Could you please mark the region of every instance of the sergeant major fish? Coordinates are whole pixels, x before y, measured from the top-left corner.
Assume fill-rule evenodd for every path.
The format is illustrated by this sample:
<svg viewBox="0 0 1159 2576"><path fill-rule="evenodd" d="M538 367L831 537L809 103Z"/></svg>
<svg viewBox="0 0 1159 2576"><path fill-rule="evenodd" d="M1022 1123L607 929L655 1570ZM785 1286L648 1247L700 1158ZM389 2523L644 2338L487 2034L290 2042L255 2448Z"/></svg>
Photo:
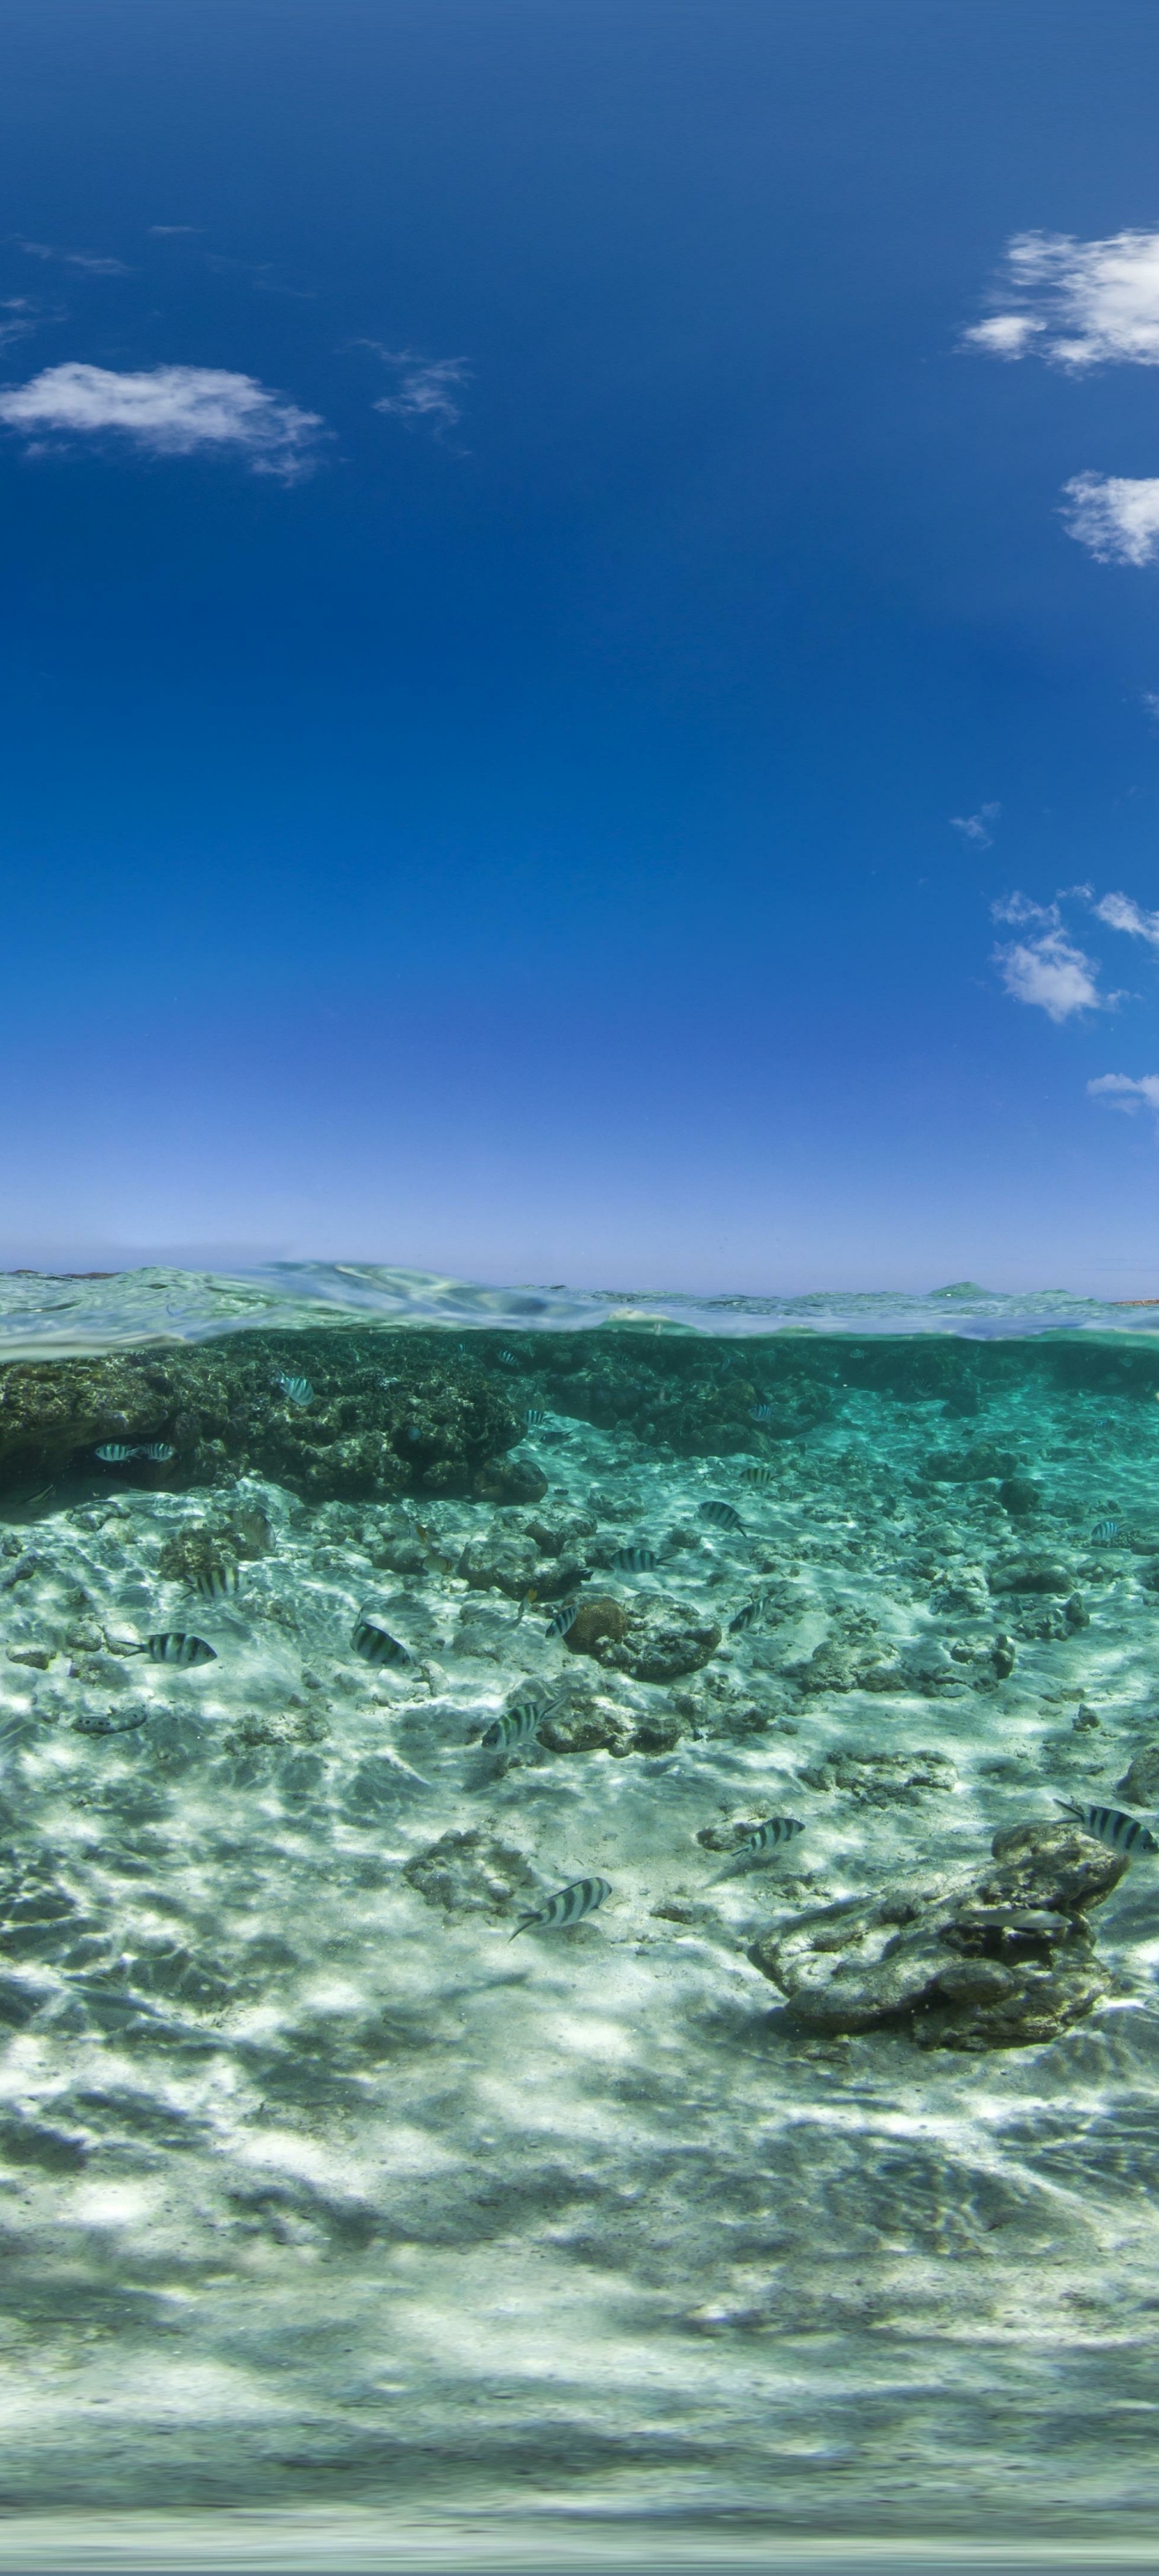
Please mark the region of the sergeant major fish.
<svg viewBox="0 0 1159 2576"><path fill-rule="evenodd" d="M756 1403L749 1407L749 1418L755 1423L764 1423L772 1418L772 1405L765 1403Z"/></svg>
<svg viewBox="0 0 1159 2576"><path fill-rule="evenodd" d="M1101 1806L1085 1806L1070 1800L1060 1799L1056 1803L1096 1839L1115 1851L1154 1853L1159 1851L1159 1843L1142 1821L1122 1811Z"/></svg>
<svg viewBox="0 0 1159 2576"><path fill-rule="evenodd" d="M238 1593L240 1581L238 1566L231 1561L220 1560L199 1570L193 1579L193 1588L201 1598L212 1600L233 1596Z"/></svg>
<svg viewBox="0 0 1159 2576"><path fill-rule="evenodd" d="M145 1650L150 1660L184 1668L202 1665L217 1659L216 1650L202 1639L185 1632L165 1632L149 1637Z"/></svg>
<svg viewBox="0 0 1159 2576"><path fill-rule="evenodd" d="M495 1717L478 1741L487 1749L506 1750L518 1745L532 1743L538 1740L538 1731L553 1704L551 1700L528 1696L518 1701Z"/></svg>
<svg viewBox="0 0 1159 2576"><path fill-rule="evenodd" d="M742 1471L742 1481L747 1485L758 1490L767 1491L775 1487L778 1481L776 1471L772 1468L764 1464L746 1466Z"/></svg>
<svg viewBox="0 0 1159 2576"><path fill-rule="evenodd" d="M374 1666L404 1666L412 1664L415 1659L410 1650L378 1623L362 1615L356 1624L352 1638L353 1650L361 1659Z"/></svg>
<svg viewBox="0 0 1159 2576"><path fill-rule="evenodd" d="M724 1529L741 1531L744 1525L740 1516L732 1505L720 1500L709 1500L699 1506L699 1517L714 1526Z"/></svg>
<svg viewBox="0 0 1159 2576"><path fill-rule="evenodd" d="M550 1637L564 1637L573 1625L578 1614L580 1604L577 1598L572 1598L563 1602L547 1624L546 1634Z"/></svg>
<svg viewBox="0 0 1159 2576"><path fill-rule="evenodd" d="M634 1572L651 1571L659 1564L659 1558L656 1551L645 1545L630 1545L617 1551L612 1560L613 1569L624 1572Z"/></svg>
<svg viewBox="0 0 1159 2576"><path fill-rule="evenodd" d="M523 1916L511 1938L535 1926L547 1928L566 1927L578 1921L601 1906L612 1892L610 1884L601 1877L591 1877L571 1883L551 1896L540 1909L528 1912Z"/></svg>
<svg viewBox="0 0 1159 2576"><path fill-rule="evenodd" d="M765 1820L741 1840L727 1856L725 1870L717 1874L722 1876L735 1864L771 1852L780 1845L789 1842L805 1830L803 1823L791 1817L778 1816Z"/></svg>
<svg viewBox="0 0 1159 2576"><path fill-rule="evenodd" d="M279 1374L277 1383L282 1392L292 1404L301 1409L307 1408L313 1401L314 1390L312 1384L305 1376L288 1374Z"/></svg>
<svg viewBox="0 0 1159 2576"><path fill-rule="evenodd" d="M766 1596L759 1595L744 1602L728 1623L728 1633L733 1634L742 1633L755 1623L763 1616L766 1606Z"/></svg>
<svg viewBox="0 0 1159 2576"><path fill-rule="evenodd" d="M1120 1535L1120 1522L1107 1516L1098 1520L1093 1527L1091 1534L1091 1542L1097 1545L1116 1541Z"/></svg>
<svg viewBox="0 0 1159 2576"><path fill-rule="evenodd" d="M532 1431L542 1427L548 1417L543 1409L531 1407L526 1410L524 1419L527 1430Z"/></svg>
<svg viewBox="0 0 1159 2576"><path fill-rule="evenodd" d="M168 1463L176 1454L174 1447L166 1442L159 1441L141 1444L110 1443L102 1445L95 1450L96 1457L106 1463L124 1463L136 1457L143 1457L155 1462Z"/></svg>

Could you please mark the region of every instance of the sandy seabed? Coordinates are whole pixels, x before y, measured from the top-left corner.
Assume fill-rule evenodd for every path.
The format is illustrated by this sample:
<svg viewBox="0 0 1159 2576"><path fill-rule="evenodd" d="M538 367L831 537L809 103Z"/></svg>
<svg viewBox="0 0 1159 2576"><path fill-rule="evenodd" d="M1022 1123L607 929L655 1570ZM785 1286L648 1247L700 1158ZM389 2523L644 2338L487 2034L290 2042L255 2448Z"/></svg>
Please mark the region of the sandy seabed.
<svg viewBox="0 0 1159 2576"><path fill-rule="evenodd" d="M1043 2047L921 2047L905 2021L845 2034L809 2027L748 1953L807 1913L932 1873L984 1867L996 1831L1057 1816L1060 1797L1103 1803L1158 1733L1158 1406L1060 1386L1030 1366L964 1429L928 1403L851 1390L816 1430L735 1456L686 1458L549 1409L525 1447L549 1481L536 1512L472 1501L311 1503L253 1476L223 1492L147 1490L96 1466L75 1493L0 1524L0 1782L6 1850L0 1936L2 2242L0 2567L827 2565L1146 2562L1158 2497L1159 1859L1139 1857L1090 1919L1103 1989L1092 2010ZM676 1605L721 1643L687 1674L648 1682L574 1652L500 1583L537 1519L589 1562L585 1598ZM183 1535L266 1526L230 1597L205 1601L163 1569ZM1011 1452L1038 1490L1032 1529L1000 1503L998 1479L931 1480L930 1454L984 1441ZM577 1749L481 1750L489 1721L528 1690L558 1693ZM597 1873L612 1885L606 1906L565 1933L511 1931L553 1887ZM1027 1547L1064 1561L1077 1598L990 1592L993 1572ZM780 1813L806 1828L765 1867L721 1875L735 1830ZM165 1630L195 1630L217 1660L187 1672L123 1650ZM368 1605L413 1660L375 1671L350 1646ZM610 1562L633 1543L659 1556L638 1574ZM710 1500L735 1506L739 1530L703 1519Z"/></svg>

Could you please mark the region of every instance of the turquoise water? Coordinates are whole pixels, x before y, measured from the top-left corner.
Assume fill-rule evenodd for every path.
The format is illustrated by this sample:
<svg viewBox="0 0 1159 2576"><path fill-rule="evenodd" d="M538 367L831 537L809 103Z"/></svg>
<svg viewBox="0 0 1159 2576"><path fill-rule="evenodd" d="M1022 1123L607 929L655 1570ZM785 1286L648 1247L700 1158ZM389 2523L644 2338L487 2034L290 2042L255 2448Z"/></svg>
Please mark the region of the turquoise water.
<svg viewBox="0 0 1159 2576"><path fill-rule="evenodd" d="M1159 1808L1159 1349L1148 1310L954 1290L929 1298L711 1302L495 1289L339 1268L0 1283L0 1961L4 2496L20 2564L127 2563L189 2563L190 2529L280 2564L319 2530L336 2565L392 2531L393 2563L747 2563L752 2552L929 2546L1147 2547L1156 2504L1159 1855L1113 1848L1069 1810ZM582 1879L611 1892L570 1929L519 1923ZM505 1711L535 1706L534 1730L503 1752L479 1741ZM214 1649L195 1666L150 1657L147 1640L178 1634ZM743 1837L772 1817L803 1828L747 1857ZM389 1663L355 1651L360 1620L397 1643Z"/></svg>

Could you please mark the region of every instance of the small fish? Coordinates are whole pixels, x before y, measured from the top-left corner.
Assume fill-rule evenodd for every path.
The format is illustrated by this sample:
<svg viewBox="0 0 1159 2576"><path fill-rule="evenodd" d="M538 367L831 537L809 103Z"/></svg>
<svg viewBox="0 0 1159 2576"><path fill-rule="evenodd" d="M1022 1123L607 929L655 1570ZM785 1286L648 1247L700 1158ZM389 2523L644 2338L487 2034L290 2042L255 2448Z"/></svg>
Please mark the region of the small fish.
<svg viewBox="0 0 1159 2576"><path fill-rule="evenodd" d="M723 1501L709 1500L699 1506L699 1517L720 1529L742 1530L744 1525L734 1507Z"/></svg>
<svg viewBox="0 0 1159 2576"><path fill-rule="evenodd" d="M292 1404L301 1409L307 1408L313 1401L314 1390L310 1381L304 1376L280 1374L277 1382L282 1392Z"/></svg>
<svg viewBox="0 0 1159 2576"><path fill-rule="evenodd" d="M625 1572L653 1571L659 1561L657 1553L651 1548L641 1545L632 1545L621 1549L613 1556L612 1565L615 1570Z"/></svg>
<svg viewBox="0 0 1159 2576"><path fill-rule="evenodd" d="M217 1659L216 1650L199 1637L183 1632L165 1632L148 1638L146 1650L150 1660L186 1668L202 1665Z"/></svg>
<svg viewBox="0 0 1159 2576"><path fill-rule="evenodd" d="M515 1354L510 1349L503 1349L498 1355L500 1363L504 1365L513 1367L518 1365Z"/></svg>
<svg viewBox="0 0 1159 2576"><path fill-rule="evenodd" d="M1088 1833L1108 1847L1117 1851L1139 1850L1148 1853L1159 1851L1159 1843L1142 1821L1122 1811L1101 1806L1084 1806L1070 1800L1057 1800L1064 1812L1079 1822Z"/></svg>
<svg viewBox="0 0 1159 2576"><path fill-rule="evenodd" d="M361 1659L374 1666L403 1666L412 1664L415 1660L409 1649L394 1637L379 1624L363 1615L359 1619L354 1630L352 1640L353 1649Z"/></svg>
<svg viewBox="0 0 1159 2576"><path fill-rule="evenodd" d="M772 1408L770 1404L764 1403L757 1403L749 1407L749 1418L755 1423L764 1423L772 1418Z"/></svg>
<svg viewBox="0 0 1159 2576"><path fill-rule="evenodd" d="M425 1524L416 1524L417 1536L429 1568L448 1577L455 1572L456 1560L439 1547L436 1536Z"/></svg>
<svg viewBox="0 0 1159 2576"><path fill-rule="evenodd" d="M487 1728L479 1740L487 1749L507 1749L513 1746L535 1742L538 1737L538 1730L552 1705L551 1701L528 1696L498 1715Z"/></svg>
<svg viewBox="0 0 1159 2576"><path fill-rule="evenodd" d="M767 1465L749 1465L742 1470L742 1481L750 1487L763 1491L771 1490L778 1482L776 1471Z"/></svg>
<svg viewBox="0 0 1159 2576"><path fill-rule="evenodd" d="M512 1939L533 1926L550 1927L570 1926L598 1908L612 1892L610 1884L600 1876L572 1882L551 1896L540 1910L527 1912L517 1926Z"/></svg>
<svg viewBox="0 0 1159 2576"><path fill-rule="evenodd" d="M162 1441L142 1444L137 1453L153 1462L166 1463L172 1460L176 1453L175 1449L172 1445Z"/></svg>
<svg viewBox="0 0 1159 2576"><path fill-rule="evenodd" d="M528 1606L532 1605L538 1597L536 1586L528 1586L519 1598L519 1605L514 1622L515 1625L519 1625Z"/></svg>
<svg viewBox="0 0 1159 2576"><path fill-rule="evenodd" d="M772 1852L777 1847L792 1840L805 1830L802 1821L789 1817L775 1817L766 1820L743 1838L727 1856L723 1869L715 1874L719 1877L727 1876L736 1865Z"/></svg>
<svg viewBox="0 0 1159 2576"><path fill-rule="evenodd" d="M212 1600L236 1595L239 1590L240 1579L238 1565L230 1561L220 1560L200 1570L193 1579L193 1588L201 1598Z"/></svg>
<svg viewBox="0 0 1159 2576"><path fill-rule="evenodd" d="M759 1595L744 1602L728 1623L728 1633L733 1634L742 1633L759 1620L763 1615L766 1605L765 1595Z"/></svg>
<svg viewBox="0 0 1159 2576"><path fill-rule="evenodd" d="M101 1462L118 1464L128 1462L139 1453L136 1446L122 1443L107 1443L96 1448L95 1455Z"/></svg>
<svg viewBox="0 0 1159 2576"><path fill-rule="evenodd" d="M1099 1519L1093 1527L1091 1534L1091 1542L1096 1545L1108 1543L1117 1540L1120 1534L1120 1523L1116 1520L1108 1517Z"/></svg>
<svg viewBox="0 0 1159 2576"><path fill-rule="evenodd" d="M542 1409L533 1407L527 1409L524 1416L526 1428L530 1431L540 1428L545 1422L547 1418L546 1412Z"/></svg>
<svg viewBox="0 0 1159 2576"><path fill-rule="evenodd" d="M563 1602L547 1624L546 1634L550 1637L563 1637L569 1632L577 1617L580 1605L578 1598L573 1597Z"/></svg>

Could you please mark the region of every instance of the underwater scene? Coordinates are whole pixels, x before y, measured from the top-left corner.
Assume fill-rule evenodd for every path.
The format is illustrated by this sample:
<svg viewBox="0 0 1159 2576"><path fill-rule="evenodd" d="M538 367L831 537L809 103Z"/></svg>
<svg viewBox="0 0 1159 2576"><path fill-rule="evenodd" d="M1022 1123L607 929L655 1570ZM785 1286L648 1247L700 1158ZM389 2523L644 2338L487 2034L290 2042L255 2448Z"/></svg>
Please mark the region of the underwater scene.
<svg viewBox="0 0 1159 2576"><path fill-rule="evenodd" d="M0 1309L0 2130L4 2507L8 2516L247 2509L535 2515L799 2536L1147 2537L1155 2520L1159 2329L1159 1349L1148 1312L950 1292L944 1302L619 1303L306 1272L279 1282L4 1280Z"/></svg>

